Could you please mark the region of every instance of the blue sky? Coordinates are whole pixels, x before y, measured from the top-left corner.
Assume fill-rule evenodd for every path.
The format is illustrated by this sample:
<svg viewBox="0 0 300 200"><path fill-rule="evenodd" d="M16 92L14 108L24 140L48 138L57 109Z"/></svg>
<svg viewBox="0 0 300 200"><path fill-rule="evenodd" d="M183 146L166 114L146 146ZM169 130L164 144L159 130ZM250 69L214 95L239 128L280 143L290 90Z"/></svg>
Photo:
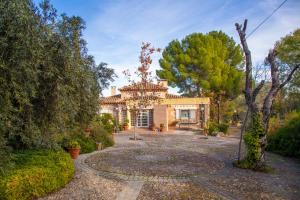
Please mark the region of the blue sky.
<svg viewBox="0 0 300 200"><path fill-rule="evenodd" d="M51 2L58 11L58 13L66 13L69 15L77 15L83 18L86 23L86 29L83 36L88 43L89 54L93 55L97 63L104 62L108 63L110 67L114 68L119 77L112 85L119 87L127 83L122 71L128 69L133 72L139 64L138 59L141 44L143 41L150 42L156 47L164 48L168 43L174 39L181 39L187 35L196 32L200 32L205 33L214 30L222 30L239 42L237 34L233 23L238 22L242 23L245 18L249 19L248 28L249 33L284 0L173 0L105 0L52 0ZM248 39L248 43L252 53L254 63L262 62L268 51L274 44L279 39L297 28L300 28L300 0L288 0L269 20ZM158 60L161 55L155 55L152 67L153 72L159 68ZM105 90L103 95L110 95L109 90ZM176 88L170 91L176 93Z"/></svg>

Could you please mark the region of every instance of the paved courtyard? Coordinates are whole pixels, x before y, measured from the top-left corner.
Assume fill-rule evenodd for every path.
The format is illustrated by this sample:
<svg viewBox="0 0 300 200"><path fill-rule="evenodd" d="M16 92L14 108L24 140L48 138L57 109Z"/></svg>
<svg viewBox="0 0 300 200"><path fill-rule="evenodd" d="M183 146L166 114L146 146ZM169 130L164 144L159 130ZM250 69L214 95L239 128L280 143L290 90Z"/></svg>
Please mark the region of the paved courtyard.
<svg viewBox="0 0 300 200"><path fill-rule="evenodd" d="M189 199L193 200L202 199L300 199L300 163L292 159L286 158L273 154L268 154L267 161L275 169L274 173L268 174L235 168L232 165L232 161L237 157L238 139L234 134L229 137L205 137L191 131L175 131L163 135L151 134L144 132L138 134L141 140L134 141L129 139L133 135L129 133L120 133L115 136L116 146L107 149L89 154L81 155L76 161L76 174L74 179L63 189L42 199L108 199L129 200L133 199L142 200L168 200L174 199L182 200Z"/></svg>

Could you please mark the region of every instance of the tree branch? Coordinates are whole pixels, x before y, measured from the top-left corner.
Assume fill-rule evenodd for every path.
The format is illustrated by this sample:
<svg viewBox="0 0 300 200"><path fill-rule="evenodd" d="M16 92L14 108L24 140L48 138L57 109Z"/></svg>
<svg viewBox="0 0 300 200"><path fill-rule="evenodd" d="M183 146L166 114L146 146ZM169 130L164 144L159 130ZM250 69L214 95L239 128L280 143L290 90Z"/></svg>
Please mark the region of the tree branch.
<svg viewBox="0 0 300 200"><path fill-rule="evenodd" d="M235 24L237 32L238 32L242 46L243 50L245 54L246 60L246 77L245 92L245 96L246 102L248 106L251 106L253 102L252 99L251 95L252 91L252 66L251 53L248 47L246 39L246 33L247 23L247 19L246 19L243 26L237 23Z"/></svg>
<svg viewBox="0 0 300 200"><path fill-rule="evenodd" d="M279 89L281 89L291 80L293 75L300 67L300 65L298 65L294 66L294 67L289 74L285 81L280 84Z"/></svg>
<svg viewBox="0 0 300 200"><path fill-rule="evenodd" d="M261 90L265 83L265 80L262 80L253 91L252 100L254 102L260 90Z"/></svg>

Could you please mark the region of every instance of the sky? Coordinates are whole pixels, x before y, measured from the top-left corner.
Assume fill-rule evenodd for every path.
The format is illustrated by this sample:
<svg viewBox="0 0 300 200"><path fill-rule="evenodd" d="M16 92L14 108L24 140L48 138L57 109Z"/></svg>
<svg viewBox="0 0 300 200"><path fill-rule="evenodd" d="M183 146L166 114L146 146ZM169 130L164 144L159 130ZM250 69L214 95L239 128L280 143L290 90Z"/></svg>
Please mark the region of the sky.
<svg viewBox="0 0 300 200"><path fill-rule="evenodd" d="M126 78L122 73L123 70L128 69L133 73L139 65L139 60L138 58L142 42L150 42L153 46L164 49L172 40L176 39L181 40L187 35L196 32L206 33L215 30L221 30L230 36L234 38L237 43L240 43L234 24L237 22L242 24L244 19L248 18L248 34L279 5L284 1L282 0L52 0L51 2L57 10L59 14L64 13L70 16L73 15L80 16L86 23L86 28L83 33L83 37L87 41L87 45L90 55L94 56L96 63L104 62L116 71L118 77L111 85L116 86L119 88L127 84ZM248 38L248 44L251 51L254 65L262 62L267 54L269 49L273 47L274 43L297 28L300 28L300 0L288 0L267 22ZM150 70L154 72L160 68L158 61L161 55L157 53L153 58L153 63ZM110 88L103 92L104 96L110 95ZM177 88L172 88L169 90L172 94L177 92Z"/></svg>

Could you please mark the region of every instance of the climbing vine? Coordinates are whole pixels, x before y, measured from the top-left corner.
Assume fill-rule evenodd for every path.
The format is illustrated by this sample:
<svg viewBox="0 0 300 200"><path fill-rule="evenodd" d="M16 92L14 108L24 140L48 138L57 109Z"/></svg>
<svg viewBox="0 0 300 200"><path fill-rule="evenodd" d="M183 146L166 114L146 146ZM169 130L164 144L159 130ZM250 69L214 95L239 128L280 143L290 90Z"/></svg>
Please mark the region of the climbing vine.
<svg viewBox="0 0 300 200"><path fill-rule="evenodd" d="M255 169L260 159L260 139L264 134L264 127L262 123L262 119L261 114L258 113L254 113L252 119L250 126L246 133L244 137L244 141L247 147L247 154L245 158L241 161L237 163L239 167L244 168L248 168Z"/></svg>

